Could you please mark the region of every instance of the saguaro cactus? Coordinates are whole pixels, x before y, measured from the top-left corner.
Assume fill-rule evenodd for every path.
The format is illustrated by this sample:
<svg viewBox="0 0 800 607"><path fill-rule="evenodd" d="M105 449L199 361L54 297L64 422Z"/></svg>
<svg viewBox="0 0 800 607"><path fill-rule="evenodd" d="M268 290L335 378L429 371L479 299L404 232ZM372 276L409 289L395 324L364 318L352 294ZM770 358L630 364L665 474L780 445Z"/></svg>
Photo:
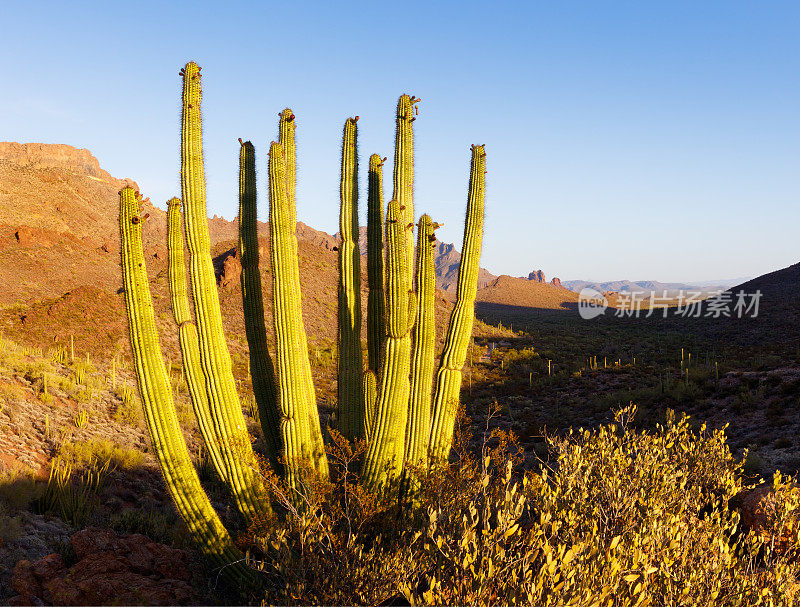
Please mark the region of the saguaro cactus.
<svg viewBox="0 0 800 607"><path fill-rule="evenodd" d="M126 186L120 193L121 256L126 308L128 315L130 340L145 416L156 457L161 467L166 485L178 511L196 539L203 553L222 568L222 572L236 583L246 582L252 579L252 573L244 563L243 556L235 546L203 490L181 432L174 405L170 383L163 361L155 321L142 246L139 202L133 189Z"/></svg>
<svg viewBox="0 0 800 607"><path fill-rule="evenodd" d="M286 474L290 484L296 484L301 458L311 459L320 474L327 477L328 469L312 382L305 330L302 321L299 274L293 205L287 200L286 187L285 161L282 144L272 141L269 157L269 213L273 290L273 314L276 336L277 372L280 412L280 432L285 454Z"/></svg>
<svg viewBox="0 0 800 607"><path fill-rule="evenodd" d="M180 199L172 198L168 203L168 272L169 288L174 318L178 328L179 341L187 383L194 412L197 419L199 428L211 460L221 479L227 480L227 470L219 448L220 440L215 428L208 401L206 390L206 383L201 367L199 345L196 328L191 319L186 280L186 273Z"/></svg>
<svg viewBox="0 0 800 607"><path fill-rule="evenodd" d="M456 304L450 318L445 345L437 375L430 439L430 454L437 459L444 459L448 456L452 441L453 427L458 406L463 366L465 362L474 320L474 305L477 289L477 281L482 243L485 194L485 150L483 145L472 145L467 211L458 280Z"/></svg>
<svg viewBox="0 0 800 607"><path fill-rule="evenodd" d="M268 348L264 313L257 229L257 195L255 177L255 153L252 142L241 142L239 178L239 252L242 269L241 280L245 327L249 349L250 366L253 390L267 449L267 455L274 466L277 462L280 445L278 422L277 390L274 367Z"/></svg>
<svg viewBox="0 0 800 607"><path fill-rule="evenodd" d="M227 477L239 510L249 519L260 512L262 505L260 479L235 384L228 347L224 337L220 307L210 248L210 240L207 219L202 143L200 66L190 61L181 73L183 80L181 144L181 187L184 206L184 219L190 262L190 274L200 341L201 358L212 413L220 439L220 450L228 471Z"/></svg>
<svg viewBox="0 0 800 607"><path fill-rule="evenodd" d="M343 136L340 187L340 223L338 310L338 338L339 350L338 383L339 429L345 437L352 440L364 435L363 360L361 345L361 271L359 243L358 202L357 116L345 122Z"/></svg>

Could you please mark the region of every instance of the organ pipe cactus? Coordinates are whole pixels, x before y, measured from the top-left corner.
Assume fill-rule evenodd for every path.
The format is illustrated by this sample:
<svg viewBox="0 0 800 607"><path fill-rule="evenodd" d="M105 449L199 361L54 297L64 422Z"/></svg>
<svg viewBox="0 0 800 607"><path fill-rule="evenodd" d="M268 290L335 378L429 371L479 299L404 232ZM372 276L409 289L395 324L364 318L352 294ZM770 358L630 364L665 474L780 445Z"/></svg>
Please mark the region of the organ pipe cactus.
<svg viewBox="0 0 800 607"><path fill-rule="evenodd" d="M340 222L338 313L338 341L339 351L338 382L339 430L349 441L364 436L363 359L361 345L361 271L359 242L358 201L357 116L345 122L343 136L340 185Z"/></svg>
<svg viewBox="0 0 800 607"><path fill-rule="evenodd" d="M368 345L368 368L374 372L379 369L381 352L385 335L385 291L384 287L385 279L383 225L383 165L386 159L381 159L378 154L372 154L369 159L368 180L367 239L368 281L367 325Z"/></svg>
<svg viewBox="0 0 800 607"><path fill-rule="evenodd" d="M414 180L413 123L415 119L416 105L421 99L405 94L398 99L396 118L396 128L392 198L398 202L401 215L399 219L406 225L413 224L415 218L413 197L414 193ZM404 287L408 290L412 289L412 269L409 265L403 278ZM406 244L408 260L413 259L414 247L413 238L409 238Z"/></svg>
<svg viewBox="0 0 800 607"><path fill-rule="evenodd" d="M294 205L287 200L284 150L280 143L272 142L269 155L269 216L273 289L273 316L276 335L276 351L280 412L280 433L284 449L287 480L295 487L302 458L309 459L322 476L327 478L328 470L311 375L306 336L302 318Z"/></svg>
<svg viewBox="0 0 800 607"><path fill-rule="evenodd" d="M367 486L376 489L388 489L397 480L403 468L406 424L410 389L409 382L411 343L411 334L416 312L416 294L406 288L405 278L410 274L410 260L408 255L411 226L404 222L404 212L398 200L393 200L388 204L386 221L387 263L387 295L386 318L387 335L385 340L380 381L370 442L366 455L362 477Z"/></svg>
<svg viewBox="0 0 800 607"><path fill-rule="evenodd" d="M239 252L242 269L241 281L245 328L249 349L250 366L253 390L267 449L267 456L274 466L277 462L280 446L278 423L277 391L274 366L268 350L259 262L259 248L257 230L257 218L255 170L255 152L252 143L240 141L239 190Z"/></svg>
<svg viewBox="0 0 800 607"><path fill-rule="evenodd" d="M370 299L368 306L368 357L366 373L362 367L360 335L360 257L357 245L357 164L355 118L345 123L341 186L341 272L340 386L344 420L351 418L342 429L353 438L366 431L370 439L362 472L363 482L372 489L393 489L406 461L418 463L428 455L445 459L449 450L464 361L472 327L483 218L485 158L484 146L473 146L466 226L456 303L438 373L432 409L430 400L435 340L432 244L435 225L426 214L419 222L416 292L413 283L413 128L417 99L404 94L398 102L393 194L382 226L382 160L375 154L370 160L368 210L368 268ZM282 452L289 484L297 488L302 460L310 460L322 478L327 478L328 468L314 392L305 331L302 320L296 229L294 114L288 108L280 113L279 142L272 142L269 157L269 201L273 311L276 344L273 395L269 395L270 364L266 344L258 270L253 147L243 142L240 151L240 248L243 266L242 286L254 375L262 362L264 384L254 377L254 390L263 388L260 411L271 457ZM200 118L200 67L190 62L182 71L181 182L185 228L197 330L193 333L184 276L179 201L170 202L170 284L187 375L194 374L192 397L201 430L217 467L231 488L239 510L249 519L269 511L241 410L224 337L208 234ZM205 552L222 565L241 558L199 486L179 429L158 344L144 269L136 198L126 188L121 199L122 256L132 347L155 451L176 504ZM234 578L245 579L248 572L238 565L226 572ZM190 347L192 333L199 345Z"/></svg>
<svg viewBox="0 0 800 607"><path fill-rule="evenodd" d="M210 406L220 441L219 447L227 469L227 478L239 510L250 519L261 513L263 507L262 492L255 459L235 384L228 347L224 337L220 307L210 248L210 240L207 217L202 142L201 111L201 83L200 66L190 61L181 72L183 81L181 135L181 188L184 207L184 222L190 261L190 273L200 344L201 362L206 380Z"/></svg>
<svg viewBox="0 0 800 607"><path fill-rule="evenodd" d="M483 145L473 145L472 149L468 192L467 211L458 280L456 304L450 318L445 344L437 376L430 434L430 455L440 461L448 456L452 442L453 427L458 406L462 377L462 371L471 337L474 318L474 303L476 295L480 253L482 245L485 192L485 150Z"/></svg>
<svg viewBox="0 0 800 607"><path fill-rule="evenodd" d="M227 471L219 447L220 440L215 428L210 409L206 389L206 382L201 367L199 345L196 328L191 319L187 290L183 235L181 221L181 200L173 197L168 203L168 277L171 302L174 318L178 328L179 344L183 360L183 366L194 412L197 419L199 428L211 460L220 478L226 481Z"/></svg>
<svg viewBox="0 0 800 607"><path fill-rule="evenodd" d="M367 240L368 286L367 315L367 370L364 375L362 395L364 400L363 406L365 422L365 432L367 439L371 438L377 395L377 374L379 370L385 334L385 276L383 226L383 175L382 168L385 161L377 154L372 154L369 159L368 180Z"/></svg>
<svg viewBox="0 0 800 607"><path fill-rule="evenodd" d="M418 226L418 235L416 251L416 285L418 302L414 335L414 345L411 364L411 386L405 448L405 460L417 464L427 461L430 426L431 396L433 384L436 334L435 319L435 271L433 253L434 230L438 227L427 214L421 217Z"/></svg>
<svg viewBox="0 0 800 607"><path fill-rule="evenodd" d="M162 470L166 485L176 507L204 554L222 569L223 574L236 583L248 582L254 577L244 563L243 556L235 546L202 488L181 431L175 410L170 383L161 352L147 276L141 238L140 203L133 188L125 187L120 193L120 221L122 272L131 346L146 420L155 454Z"/></svg>

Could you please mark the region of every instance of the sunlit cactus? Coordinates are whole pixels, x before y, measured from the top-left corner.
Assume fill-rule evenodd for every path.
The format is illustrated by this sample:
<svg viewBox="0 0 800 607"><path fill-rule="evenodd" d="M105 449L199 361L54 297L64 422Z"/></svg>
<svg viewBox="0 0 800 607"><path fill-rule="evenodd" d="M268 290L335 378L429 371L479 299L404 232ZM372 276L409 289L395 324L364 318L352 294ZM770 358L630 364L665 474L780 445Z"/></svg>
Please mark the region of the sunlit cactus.
<svg viewBox="0 0 800 607"><path fill-rule="evenodd" d="M235 546L202 488L181 431L174 405L172 390L162 356L147 275L141 237L140 200L132 188L126 186L120 193L120 221L122 273L131 346L145 417L155 455L161 467L167 488L177 509L203 553L222 569L223 573L236 583L246 582L252 580L252 572L244 565L243 556Z"/></svg>
<svg viewBox="0 0 800 607"><path fill-rule="evenodd" d="M480 254L482 246L485 193L485 150L483 145L473 145L471 159L467 206L461 262L459 268L456 304L450 318L445 344L436 380L436 388L433 406L430 440L430 453L433 458L441 460L447 457L451 448L454 423L458 407L462 378L462 371L466 358L474 321L474 304L476 296Z"/></svg>
<svg viewBox="0 0 800 607"><path fill-rule="evenodd" d="M359 247L358 196L357 116L345 122L343 135L340 186L340 216L339 227L341 239L339 246L338 333L339 364L338 369L338 404L339 410L338 423L339 431L349 440L362 437L364 433L363 360L361 345L361 256Z"/></svg>
<svg viewBox="0 0 800 607"><path fill-rule="evenodd" d="M294 207L287 198L284 150L280 143L272 142L269 154L269 218L271 245L273 316L276 335L276 352L280 415L280 431L284 452L287 478L293 485L303 459L311 460L319 473L327 477L328 470L311 375L306 336L302 316Z"/></svg>
<svg viewBox="0 0 800 607"><path fill-rule="evenodd" d="M189 254L190 274L200 345L201 362L206 380L210 407L220 441L219 447L227 469L227 479L239 509L246 518L255 518L263 507L263 498L256 460L249 437L232 370L231 360L223 330L219 299L211 254L206 202L202 139L201 111L201 81L200 68L195 62L188 62L182 72L183 84L181 134L181 186L184 209L183 217Z"/></svg>

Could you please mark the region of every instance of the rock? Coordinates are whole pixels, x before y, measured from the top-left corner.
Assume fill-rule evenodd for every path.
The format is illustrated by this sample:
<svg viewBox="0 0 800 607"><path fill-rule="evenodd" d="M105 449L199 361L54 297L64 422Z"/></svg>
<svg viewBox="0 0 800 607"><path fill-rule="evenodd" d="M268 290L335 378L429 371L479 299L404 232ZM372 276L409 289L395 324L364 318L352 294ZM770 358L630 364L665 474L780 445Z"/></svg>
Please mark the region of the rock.
<svg viewBox="0 0 800 607"><path fill-rule="evenodd" d="M554 277L551 281L550 284L556 287L561 288L565 288L562 284L560 279L558 277Z"/></svg>
<svg viewBox="0 0 800 607"><path fill-rule="evenodd" d="M239 258L234 254L227 256L224 260L222 274L220 278L220 286L224 289L235 289L240 280L242 269Z"/></svg>
<svg viewBox="0 0 800 607"><path fill-rule="evenodd" d="M791 529L786 528L776 529L776 519L778 511L778 505L775 493L771 484L762 484L750 490L743 491L733 498L731 505L739 510L741 523L749 532L759 535L765 542L774 543L775 550L779 554L784 553L794 545ZM797 486L791 490L796 491Z"/></svg>
<svg viewBox="0 0 800 607"><path fill-rule="evenodd" d="M532 271L528 276L528 280L541 283L547 282L546 281L545 275L541 269L537 271Z"/></svg>
<svg viewBox="0 0 800 607"><path fill-rule="evenodd" d="M41 584L34 574L32 561L22 560L15 565L12 575L12 587L20 596L29 597L40 596L43 592Z"/></svg>
<svg viewBox="0 0 800 607"><path fill-rule="evenodd" d="M14 568L12 584L18 595L12 598L14 605L94 605L117 604L178 605L196 602L197 598L189 582L191 575L188 565L188 555L183 551L159 544L140 534L118 535L109 529L91 527L74 534L70 540L77 559L75 564L67 568L58 554L51 554L36 562L20 561Z"/></svg>

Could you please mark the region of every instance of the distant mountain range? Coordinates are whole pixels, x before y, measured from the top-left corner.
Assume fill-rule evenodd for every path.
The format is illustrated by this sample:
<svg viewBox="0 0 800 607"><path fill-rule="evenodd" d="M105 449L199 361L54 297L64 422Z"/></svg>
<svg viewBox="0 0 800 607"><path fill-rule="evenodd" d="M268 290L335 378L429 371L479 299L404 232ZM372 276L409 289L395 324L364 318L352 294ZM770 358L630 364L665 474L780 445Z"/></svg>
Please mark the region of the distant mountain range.
<svg viewBox="0 0 800 607"><path fill-rule="evenodd" d="M697 291L708 292L723 291L729 288L747 281L749 277L703 282L671 283L648 280L634 281L624 280L601 282L582 280L572 280L562 281L563 286L573 291L578 292L585 288L591 288L600 292L628 292L632 293L641 292L673 293L680 291Z"/></svg>

